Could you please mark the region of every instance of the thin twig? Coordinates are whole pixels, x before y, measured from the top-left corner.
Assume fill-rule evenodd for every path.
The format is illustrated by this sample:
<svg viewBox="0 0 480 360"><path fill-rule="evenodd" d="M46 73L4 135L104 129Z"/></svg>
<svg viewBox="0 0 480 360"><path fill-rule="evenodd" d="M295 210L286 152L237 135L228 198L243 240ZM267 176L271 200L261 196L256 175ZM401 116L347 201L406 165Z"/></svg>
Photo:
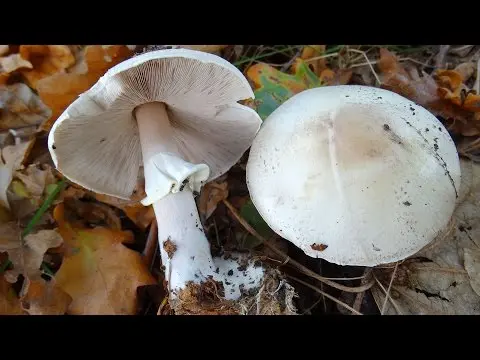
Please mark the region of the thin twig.
<svg viewBox="0 0 480 360"><path fill-rule="evenodd" d="M322 295L317 301L303 312L302 315L304 315L310 311L317 306L319 302L325 299L325 296Z"/></svg>
<svg viewBox="0 0 480 360"><path fill-rule="evenodd" d="M445 58L451 46L452 45L441 45L438 53L435 60L435 66L438 70L438 68L443 68L445 65Z"/></svg>
<svg viewBox="0 0 480 360"><path fill-rule="evenodd" d="M360 53L363 54L363 55L367 62L371 70L377 81L379 86L383 83L381 81L380 79L376 73L373 67L371 62L365 52L360 50L352 49L347 50L350 52Z"/></svg>
<svg viewBox="0 0 480 360"><path fill-rule="evenodd" d="M325 292L324 292L318 288L291 275L287 274L285 275L289 278L290 278L295 281L319 293L333 301L349 310L353 313L357 315L364 315L347 304L339 300Z"/></svg>
<svg viewBox="0 0 480 360"><path fill-rule="evenodd" d="M319 56L314 57L304 60L305 63L313 62L314 61L323 59L331 57L337 56L340 54L337 52L333 53L332 53Z"/></svg>
<svg viewBox="0 0 480 360"><path fill-rule="evenodd" d="M400 308L394 300L390 297L389 298L389 299L392 304L399 315L403 315L403 314L400 309ZM375 280L381 289L386 295L387 293L387 291L375 275L373 272L374 281Z"/></svg>
<svg viewBox="0 0 480 360"><path fill-rule="evenodd" d="M363 293L358 293L353 304L353 308L354 308L358 311L360 311L363 300L365 293L366 292L361 292ZM368 278L372 271L372 269L370 268L366 268L364 272L363 278L361 282L361 284L364 284Z"/></svg>
<svg viewBox="0 0 480 360"><path fill-rule="evenodd" d="M397 262L394 269L387 291L385 300L383 306L382 305L381 315L384 315L385 310L388 299L390 297L390 293L394 278L395 278L396 272L398 268L398 262Z"/></svg>
<svg viewBox="0 0 480 360"><path fill-rule="evenodd" d="M288 70L295 60L296 58L300 56L303 50L303 48L300 48L292 58L281 67L280 71L284 72Z"/></svg>
<svg viewBox="0 0 480 360"><path fill-rule="evenodd" d="M430 65L427 64L429 63L422 62L412 58L408 57L404 58L401 58L397 61L401 62L404 61L408 61L416 63L423 66L424 68L426 67L430 68L434 68L434 66Z"/></svg>
<svg viewBox="0 0 480 360"><path fill-rule="evenodd" d="M477 62L477 68L476 79L473 88L473 89L477 92L475 93L480 95L480 58Z"/></svg>
<svg viewBox="0 0 480 360"><path fill-rule="evenodd" d="M374 283L373 280L366 284L362 286L356 287L350 287L339 284L329 280L328 279L317 274L303 265L296 261L288 257L284 252L280 250L273 244L268 240L262 236L245 221L238 212L228 200L223 200L224 203L234 216L247 231L252 235L262 242L267 247L278 255L283 257L284 259L288 258L288 262L295 267L304 274L324 283L330 286L343 291L356 293L365 291L372 287Z"/></svg>

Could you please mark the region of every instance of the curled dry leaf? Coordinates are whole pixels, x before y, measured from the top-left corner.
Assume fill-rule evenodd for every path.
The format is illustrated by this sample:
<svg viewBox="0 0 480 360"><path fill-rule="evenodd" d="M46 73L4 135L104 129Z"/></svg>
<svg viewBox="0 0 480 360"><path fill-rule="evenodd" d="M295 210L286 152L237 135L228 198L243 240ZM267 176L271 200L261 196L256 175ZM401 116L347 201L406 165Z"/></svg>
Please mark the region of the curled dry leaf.
<svg viewBox="0 0 480 360"><path fill-rule="evenodd" d="M30 147L30 142L26 142L15 145L8 145L3 148L1 152L0 167L0 206L10 210L10 205L8 200L7 191L10 185L13 178L13 173L20 168L23 161L27 155Z"/></svg>
<svg viewBox="0 0 480 360"><path fill-rule="evenodd" d="M18 296L10 283L5 280L3 276L0 276L0 315L26 315L22 307Z"/></svg>
<svg viewBox="0 0 480 360"><path fill-rule="evenodd" d="M26 85L22 83L17 83L12 85L0 85L0 130L4 130L32 125L38 125L50 117L51 111L33 91Z"/></svg>
<svg viewBox="0 0 480 360"><path fill-rule="evenodd" d="M37 82L36 87L41 99L52 111L51 115L48 120L42 124L42 130L48 131L61 113L82 93L94 85L101 76L110 68L131 56L133 52L128 46L122 45L114 45L106 47L99 45L90 45L83 48L83 62L76 66L75 72L62 73L58 73L42 79Z"/></svg>
<svg viewBox="0 0 480 360"><path fill-rule="evenodd" d="M61 196L62 200L68 198L75 199L94 199L102 203L110 205L122 210L131 221L142 230L146 230L150 225L155 217L155 214L152 206L145 206L140 203L140 200L145 196L143 191L139 189L134 196L130 200L126 200L102 194L95 193L76 186L71 186L66 190L65 190ZM108 212L112 215L112 211ZM115 228L113 225L109 227ZM117 215L114 216L118 219Z"/></svg>
<svg viewBox="0 0 480 360"><path fill-rule="evenodd" d="M22 274L23 276L32 280L38 279L41 274L40 268L43 260L44 255L48 249L58 247L63 244L63 239L56 230L41 230L35 233L32 233L24 237L24 241L22 241L20 228L13 221L5 224L0 224L0 251L6 251L9 255L9 259L13 265L13 269L6 272L9 281L13 282L17 280L18 275Z"/></svg>
<svg viewBox="0 0 480 360"><path fill-rule="evenodd" d="M113 209L107 205L102 203L87 201L82 201L78 199L65 197L63 201L65 208L66 217L68 221L82 227L101 226L105 226L114 230L121 230L121 220Z"/></svg>
<svg viewBox="0 0 480 360"><path fill-rule="evenodd" d="M352 70L348 69L339 69L335 71L327 68L322 71L319 77L322 83L330 86L335 85L345 85L349 83L351 79L353 74Z"/></svg>
<svg viewBox="0 0 480 360"><path fill-rule="evenodd" d="M0 85L5 84L10 76L10 74L18 70L26 68L28 69L32 69L32 64L28 61L23 58L20 54L13 54L4 57L0 57Z"/></svg>
<svg viewBox="0 0 480 360"><path fill-rule="evenodd" d="M306 45L302 50L300 58L304 60L309 60L305 62L312 68L314 73L318 76L326 69L327 69L326 58L315 59L310 61L312 59L323 55L326 49L326 45Z"/></svg>
<svg viewBox="0 0 480 360"><path fill-rule="evenodd" d="M414 68L407 70L399 62L397 57L386 49L382 48L380 52L380 58L378 62L378 68L382 71L380 75L383 87L406 97L426 108L434 114L442 117L446 120L450 130L467 136L480 134L480 129L476 121L480 107L480 97L472 93L466 93L463 82L470 71L464 67L458 70L439 70L433 77L425 73L420 77Z"/></svg>
<svg viewBox="0 0 480 360"><path fill-rule="evenodd" d="M75 63L75 58L68 45L20 45L19 51L22 58L29 61L33 66L29 68L31 70L23 70L22 74L26 79L30 86L35 89L38 81L44 78L59 72L63 72Z"/></svg>
<svg viewBox="0 0 480 360"><path fill-rule="evenodd" d="M393 302L387 302L386 314L443 314L466 315L480 314L480 270L479 266L480 254L480 165L471 161L462 160L462 183L456 209L453 216L452 227L445 233L440 235L436 241L403 263L398 266L392 287ZM393 270L378 269L374 271L382 283L383 287L387 290ZM385 294L378 285L371 290L380 309L384 306Z"/></svg>
<svg viewBox="0 0 480 360"><path fill-rule="evenodd" d="M40 278L36 280L28 280L28 286L26 286L26 293L20 297L20 303L23 309L30 315L64 315L67 311L68 307L73 299L70 296L57 286L54 280L48 282Z"/></svg>
<svg viewBox="0 0 480 360"><path fill-rule="evenodd" d="M6 55L9 51L9 45L0 45L0 56Z"/></svg>
<svg viewBox="0 0 480 360"><path fill-rule="evenodd" d="M51 185L52 185L57 181L50 166L46 165L41 166L34 164L30 164L27 168L18 170L14 172L13 179L7 193L10 206L15 217L20 220L28 216L29 216L39 208L47 195Z"/></svg>
<svg viewBox="0 0 480 360"><path fill-rule="evenodd" d="M140 255L136 252L127 248L123 243L134 241L132 232L114 230L99 227L94 229L74 227L66 221L64 214L64 204L58 204L54 210L54 217L58 224L60 232L66 243L66 253L62 264L55 276L57 285L73 298L67 313L81 315L88 314L92 315L135 314L137 303L137 287L154 284L155 280L149 272Z"/></svg>
<svg viewBox="0 0 480 360"><path fill-rule="evenodd" d="M207 183L203 188L200 195L198 202L198 206L200 215L202 217L202 221L204 221L210 217L217 207L218 203L227 198L229 193L228 190L228 185L227 181L221 183L213 182Z"/></svg>
<svg viewBox="0 0 480 360"><path fill-rule="evenodd" d="M305 62L301 59L297 58L292 66L290 74L284 73L264 63L258 63L248 68L246 76L253 84L255 96L255 100L246 102L246 105L255 109L263 120L267 117L279 106L293 95L310 88L322 86L320 79L313 73Z"/></svg>

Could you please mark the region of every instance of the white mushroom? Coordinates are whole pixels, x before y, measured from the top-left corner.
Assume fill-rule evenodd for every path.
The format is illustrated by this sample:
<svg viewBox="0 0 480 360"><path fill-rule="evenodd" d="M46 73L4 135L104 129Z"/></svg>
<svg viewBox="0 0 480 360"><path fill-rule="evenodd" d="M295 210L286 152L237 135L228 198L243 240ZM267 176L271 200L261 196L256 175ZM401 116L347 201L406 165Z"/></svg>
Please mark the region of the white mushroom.
<svg viewBox="0 0 480 360"><path fill-rule="evenodd" d="M236 102L240 100L254 97L251 87L240 71L227 61L215 55L184 49L151 51L129 59L112 68L91 88L70 105L55 123L49 135L48 144L55 166L71 181L96 192L127 199L131 197L142 163L144 168L146 198L141 201L145 205L152 204L158 221L158 233L162 259L171 290L178 291L191 281L197 283L212 276L217 279L208 242L198 215L194 196L205 182L212 180L229 170L249 147L261 124L261 120L255 111Z"/></svg>
<svg viewBox="0 0 480 360"><path fill-rule="evenodd" d="M396 93L373 87L348 85L322 87L304 91L287 100L265 120L251 147L247 167L247 182L252 200L261 215L273 230L312 257L321 258L333 263L344 265L373 266L403 259L415 253L430 242L445 228L452 216L460 180L459 158L454 144L446 129L430 112Z"/></svg>

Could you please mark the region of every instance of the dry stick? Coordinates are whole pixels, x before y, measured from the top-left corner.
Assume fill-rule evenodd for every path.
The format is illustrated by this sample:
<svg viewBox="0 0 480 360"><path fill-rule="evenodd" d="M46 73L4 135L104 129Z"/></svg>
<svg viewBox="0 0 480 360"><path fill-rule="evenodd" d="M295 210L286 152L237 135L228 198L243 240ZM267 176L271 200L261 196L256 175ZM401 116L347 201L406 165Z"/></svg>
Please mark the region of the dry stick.
<svg viewBox="0 0 480 360"><path fill-rule="evenodd" d="M153 219L147 239L145 247L143 253L143 260L150 270L153 265L156 252L158 247L157 230L158 230L157 225L156 219Z"/></svg>
<svg viewBox="0 0 480 360"><path fill-rule="evenodd" d="M408 57L404 58L401 58L398 60L399 62L406 61L414 62L415 63L423 66L424 67L434 68L434 66L430 65L427 64L429 63L422 62L418 60Z"/></svg>
<svg viewBox="0 0 480 360"><path fill-rule="evenodd" d="M305 63L311 62L322 59L331 57L338 56L339 54L338 52L334 52L334 53L327 54L319 56L314 57L304 60Z"/></svg>
<svg viewBox="0 0 480 360"><path fill-rule="evenodd" d="M349 310L353 313L357 315L364 315L347 304L326 293L314 286L295 277L288 274L285 275L289 278L290 278L295 281L319 293L333 301Z"/></svg>
<svg viewBox="0 0 480 360"><path fill-rule="evenodd" d="M450 45L442 45L441 44L440 49L436 57L435 63L435 67L438 68L443 68L444 66L445 58L447 54L450 49Z"/></svg>
<svg viewBox="0 0 480 360"><path fill-rule="evenodd" d="M480 58L477 62L477 71L475 83L473 87L473 88L476 92L476 94L480 94Z"/></svg>
<svg viewBox="0 0 480 360"><path fill-rule="evenodd" d="M287 62L281 67L280 71L284 72L289 69L291 65L292 65L296 58L300 56L303 50L303 48L300 48L294 56Z"/></svg>
<svg viewBox="0 0 480 360"><path fill-rule="evenodd" d="M353 308L354 308L358 311L360 311L364 296L365 292L361 292L363 293L358 293L353 304ZM370 268L366 268L364 272L364 277L361 282L362 286L365 283L369 276L372 271L372 269Z"/></svg>
<svg viewBox="0 0 480 360"><path fill-rule="evenodd" d="M392 304L396 310L399 315L403 315L403 314L400 309L397 303L390 297L389 299ZM387 291L381 283L373 273L373 276L375 280L381 289L386 295L387 293ZM388 300L388 297L387 298ZM378 307L378 304L377 305Z"/></svg>
<svg viewBox="0 0 480 360"><path fill-rule="evenodd" d="M323 296L312 305L304 311L301 315L304 315L310 311L317 306L320 301L324 300L325 297Z"/></svg>
<svg viewBox="0 0 480 360"><path fill-rule="evenodd" d="M397 262L394 269L387 291L385 300L383 306L382 305L381 315L383 315L385 311L387 302L389 297L390 297L390 293L394 278L395 278L396 272L398 268L398 262Z"/></svg>
<svg viewBox="0 0 480 360"><path fill-rule="evenodd" d="M354 49L350 49L347 51L358 53L363 55L367 62L371 70L377 81L379 86L383 83L381 81L380 79L376 73L373 67L371 62L368 58L368 57L364 51Z"/></svg>
<svg viewBox="0 0 480 360"><path fill-rule="evenodd" d="M303 265L287 256L285 253L280 250L268 240L262 236L254 229L242 218L238 212L228 200L223 200L224 203L234 216L240 223L248 232L259 240L266 246L278 255L283 257L286 263L288 262L295 267L304 274L324 283L330 286L343 291L356 293L365 291L369 289L375 283L373 280L366 284L362 286L356 287L350 287L339 284L329 280L328 279L317 274Z"/></svg>
<svg viewBox="0 0 480 360"><path fill-rule="evenodd" d="M451 51L450 52L456 55L463 57L465 56L462 56L462 52L466 51L467 49L467 53L464 55L468 55L468 51L469 53L471 49L472 48L476 45L464 45L456 48L451 49Z"/></svg>

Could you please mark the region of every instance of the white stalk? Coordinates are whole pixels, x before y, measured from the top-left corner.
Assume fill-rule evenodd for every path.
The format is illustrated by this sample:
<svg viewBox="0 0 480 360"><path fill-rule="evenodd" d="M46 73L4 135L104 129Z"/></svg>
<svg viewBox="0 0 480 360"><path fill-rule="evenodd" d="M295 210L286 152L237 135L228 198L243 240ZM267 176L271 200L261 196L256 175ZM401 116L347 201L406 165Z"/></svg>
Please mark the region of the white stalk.
<svg viewBox="0 0 480 360"><path fill-rule="evenodd" d="M146 205L153 204L158 226L158 238L162 262L165 267L165 275L172 298L190 282L199 283L211 276L215 280L223 283L226 299L238 299L241 295L241 289L248 290L259 286L263 278L263 268L254 266L253 262L249 261L242 271L237 270L245 257L238 253L231 259L220 258L212 259L209 243L205 235L191 188L200 190L202 182L208 177L206 165L189 163L183 159L177 148L172 127L164 103L147 103L137 108L135 114L138 125L144 165L145 187L147 198L141 202ZM174 251L169 251L164 242L174 246Z"/></svg>
<svg viewBox="0 0 480 360"><path fill-rule="evenodd" d="M147 196L152 198L153 205L158 225L158 238L162 261L170 289L174 292L183 289L188 282L192 281L197 283L214 274L214 267L208 241L204 233L192 191L188 184L180 187L181 191L173 192L157 200L153 189L163 186L164 179L160 176L158 167L153 158L160 154L166 154L183 160L179 152L173 136L172 129L164 103L148 103L137 108L135 113L138 125L144 163L145 185ZM163 245L168 239L176 248L171 259ZM170 165L166 163L165 168L170 170Z"/></svg>

